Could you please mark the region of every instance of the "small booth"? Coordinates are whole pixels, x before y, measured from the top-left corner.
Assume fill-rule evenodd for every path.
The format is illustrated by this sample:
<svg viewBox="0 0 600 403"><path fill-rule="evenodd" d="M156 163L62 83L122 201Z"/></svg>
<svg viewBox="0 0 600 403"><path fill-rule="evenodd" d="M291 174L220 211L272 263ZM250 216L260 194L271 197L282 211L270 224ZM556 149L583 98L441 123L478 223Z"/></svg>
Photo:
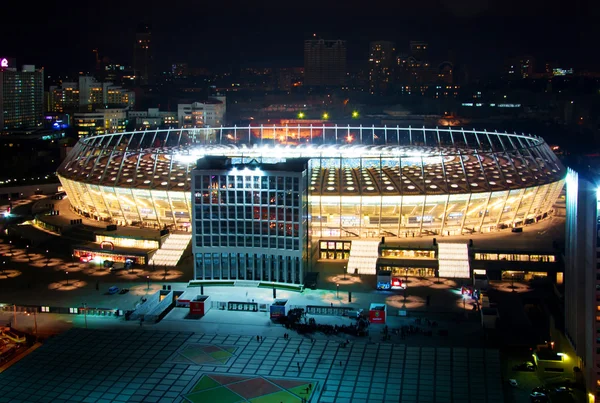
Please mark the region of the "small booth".
<svg viewBox="0 0 600 403"><path fill-rule="evenodd" d="M190 300L189 304L190 310L189 315L202 316L206 314L210 310L212 303L209 296L205 296L199 295L194 298L195 299Z"/></svg>
<svg viewBox="0 0 600 403"><path fill-rule="evenodd" d="M287 312L286 309L288 300L284 299L276 299L272 305L271 303L270 310L270 317L272 320L276 320L282 317L286 316Z"/></svg>
<svg viewBox="0 0 600 403"><path fill-rule="evenodd" d="M386 324L386 319L387 305L379 303L371 303L369 311L369 319L370 323L377 324Z"/></svg>

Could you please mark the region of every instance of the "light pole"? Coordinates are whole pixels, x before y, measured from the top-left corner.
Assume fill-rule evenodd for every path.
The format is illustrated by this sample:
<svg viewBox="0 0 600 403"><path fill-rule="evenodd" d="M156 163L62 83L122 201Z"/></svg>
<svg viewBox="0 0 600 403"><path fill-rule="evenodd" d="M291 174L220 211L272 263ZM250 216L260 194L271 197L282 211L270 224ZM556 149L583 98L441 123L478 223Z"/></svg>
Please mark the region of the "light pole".
<svg viewBox="0 0 600 403"><path fill-rule="evenodd" d="M344 274L343 272L344 277L343 277L345 281L346 279L347 266L344 266L343 268Z"/></svg>
<svg viewBox="0 0 600 403"><path fill-rule="evenodd" d="M30 262L31 260L30 261L29 251L29 245L26 245L26 253L27 257L29 260Z"/></svg>
<svg viewBox="0 0 600 403"><path fill-rule="evenodd" d="M13 249L12 240L9 240L9 249L11 254L11 258L13 255Z"/></svg>
<svg viewBox="0 0 600 403"><path fill-rule="evenodd" d="M46 266L48 266L49 262L49 250L46 250Z"/></svg>
<svg viewBox="0 0 600 403"><path fill-rule="evenodd" d="M35 307L33 312L34 316L34 333L37 339L38 334L37 319L37 307ZM31 313L28 313L28 317L30 314Z"/></svg>
<svg viewBox="0 0 600 403"><path fill-rule="evenodd" d="M87 303L83 303L82 306L83 306L84 314L84 320L86 330L88 328L87 321Z"/></svg>
<svg viewBox="0 0 600 403"><path fill-rule="evenodd" d="M336 295L339 300L339 283L336 283Z"/></svg>
<svg viewBox="0 0 600 403"><path fill-rule="evenodd" d="M65 272L66 276L66 285L69 286L69 282L68 275L69 274L68 271Z"/></svg>
<svg viewBox="0 0 600 403"><path fill-rule="evenodd" d="M149 290L150 280L149 276L147 276L147 290Z"/></svg>
<svg viewBox="0 0 600 403"><path fill-rule="evenodd" d="M14 317L14 321L13 319L14 326L12 327L16 326L17 322L16 309L16 304L13 305L14 311L13 310Z"/></svg>
<svg viewBox="0 0 600 403"><path fill-rule="evenodd" d="M514 292L515 292L514 281L514 273L511 273L511 291Z"/></svg>
<svg viewBox="0 0 600 403"><path fill-rule="evenodd" d="M5 273L5 266L6 262L7 261L3 260L2 271L3 276Z"/></svg>

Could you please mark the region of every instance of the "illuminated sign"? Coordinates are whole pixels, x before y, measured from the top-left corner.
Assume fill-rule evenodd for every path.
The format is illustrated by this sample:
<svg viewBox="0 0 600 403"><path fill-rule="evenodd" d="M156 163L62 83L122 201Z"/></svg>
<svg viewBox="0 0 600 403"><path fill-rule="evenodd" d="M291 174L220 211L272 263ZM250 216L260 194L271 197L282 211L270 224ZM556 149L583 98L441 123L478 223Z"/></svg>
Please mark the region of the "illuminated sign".
<svg viewBox="0 0 600 403"><path fill-rule="evenodd" d="M9 62L8 64L8 59L4 58L0 59L0 68L8 68Z"/></svg>

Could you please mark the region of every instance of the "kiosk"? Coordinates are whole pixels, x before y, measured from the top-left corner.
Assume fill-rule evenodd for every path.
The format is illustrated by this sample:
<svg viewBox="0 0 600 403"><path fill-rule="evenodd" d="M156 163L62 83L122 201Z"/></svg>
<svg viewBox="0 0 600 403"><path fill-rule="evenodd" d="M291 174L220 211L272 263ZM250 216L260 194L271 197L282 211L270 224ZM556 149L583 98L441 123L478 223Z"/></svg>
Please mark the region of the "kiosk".
<svg viewBox="0 0 600 403"><path fill-rule="evenodd" d="M272 305L271 303L270 310L270 317L272 320L280 319L278 318L283 317L287 315L286 309L288 300L284 299L276 299Z"/></svg>
<svg viewBox="0 0 600 403"><path fill-rule="evenodd" d="M386 317L387 305L379 303L371 303L369 311L369 319L370 323L377 324L386 324Z"/></svg>
<svg viewBox="0 0 600 403"><path fill-rule="evenodd" d="M206 314L210 310L211 306L211 301L209 296L199 295L189 302L190 311L190 315L197 315L202 316Z"/></svg>

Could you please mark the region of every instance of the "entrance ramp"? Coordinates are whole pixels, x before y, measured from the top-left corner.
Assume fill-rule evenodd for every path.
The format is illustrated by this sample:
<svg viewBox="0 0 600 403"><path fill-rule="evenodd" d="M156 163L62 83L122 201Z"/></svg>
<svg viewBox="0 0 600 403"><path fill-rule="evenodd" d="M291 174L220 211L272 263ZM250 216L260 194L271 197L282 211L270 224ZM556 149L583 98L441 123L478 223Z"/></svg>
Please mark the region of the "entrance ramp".
<svg viewBox="0 0 600 403"><path fill-rule="evenodd" d="M351 244L349 258L347 268L347 273L353 273L375 275L376 273L376 264L379 252L378 250L380 241L364 240L353 240Z"/></svg>
<svg viewBox="0 0 600 403"><path fill-rule="evenodd" d="M470 278L470 269L468 245L465 243L438 243L439 277L446 278Z"/></svg>
<svg viewBox="0 0 600 403"><path fill-rule="evenodd" d="M161 246L154 254L150 260L148 265L154 265L175 267L178 263L192 239L192 234L179 234L171 233Z"/></svg>

